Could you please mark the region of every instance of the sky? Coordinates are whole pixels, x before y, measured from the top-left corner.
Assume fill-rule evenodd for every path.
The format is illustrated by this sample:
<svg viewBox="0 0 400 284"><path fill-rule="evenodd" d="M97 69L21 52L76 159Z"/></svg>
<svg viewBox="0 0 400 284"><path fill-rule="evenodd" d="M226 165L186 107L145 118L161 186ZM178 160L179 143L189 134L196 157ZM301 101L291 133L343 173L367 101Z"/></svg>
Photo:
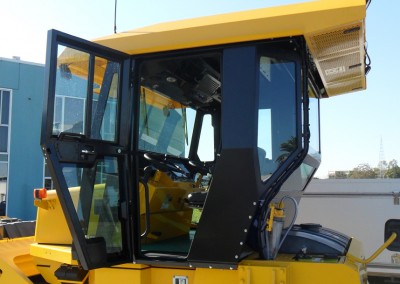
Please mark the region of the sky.
<svg viewBox="0 0 400 284"><path fill-rule="evenodd" d="M327 177L329 171L342 170L350 170L366 162L372 167L376 167L381 157L388 161L395 159L400 163L400 101L397 83L400 79L396 68L400 65L398 50L400 43L397 29L399 25L398 12L400 8L400 0L373 0L367 11L366 26L367 45L372 68L367 77L367 90L321 100L321 140L322 162L316 176L322 178ZM43 64L45 60L47 31L52 28L89 40L114 33L114 0L0 0L0 57L7 58L19 56L21 60ZM216 14L300 2L295 0L211 0L193 1L173 0L165 1L149 0L143 1L117 0L117 33L161 22Z"/></svg>

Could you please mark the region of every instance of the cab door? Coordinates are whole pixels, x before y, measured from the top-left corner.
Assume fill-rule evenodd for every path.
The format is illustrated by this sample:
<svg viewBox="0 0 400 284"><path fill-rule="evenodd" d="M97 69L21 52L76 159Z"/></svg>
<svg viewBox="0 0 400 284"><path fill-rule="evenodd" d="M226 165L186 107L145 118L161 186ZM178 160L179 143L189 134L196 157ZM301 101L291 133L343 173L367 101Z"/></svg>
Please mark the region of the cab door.
<svg viewBox="0 0 400 284"><path fill-rule="evenodd" d="M127 54L53 30L48 33L46 72L47 87L44 106L41 145L65 216L73 239L72 254L77 258L84 269L92 269L133 260L132 237L130 233L132 225L129 220L129 189L132 183L130 173L134 172L129 161L129 147L131 123L131 101L129 75L131 62Z"/></svg>

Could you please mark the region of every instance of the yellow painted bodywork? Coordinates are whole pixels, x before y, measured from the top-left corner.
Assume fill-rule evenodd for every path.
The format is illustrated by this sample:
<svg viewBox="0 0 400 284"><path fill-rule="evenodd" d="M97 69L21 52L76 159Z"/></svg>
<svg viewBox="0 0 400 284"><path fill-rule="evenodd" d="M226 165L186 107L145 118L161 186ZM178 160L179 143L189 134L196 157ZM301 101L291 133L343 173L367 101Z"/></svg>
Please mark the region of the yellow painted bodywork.
<svg viewBox="0 0 400 284"><path fill-rule="evenodd" d="M182 277L188 280L189 284L219 283L258 284L313 284L322 283L326 284L335 283L366 283L366 265L354 263L345 257L332 261L327 261L317 258L297 261L293 259L293 255L280 255L275 261L259 260L256 255L238 263L237 267L224 269L212 268L191 268L190 264L186 267L163 267L163 262L153 266L142 264L129 263L108 268L95 269L88 272L88 284L97 284L115 283L122 284L170 284L175 277ZM78 262L73 259L69 236L62 236L68 229L61 212L61 208L56 193L50 190L48 197L38 202L38 222L36 240L48 240L52 244L36 243L33 238L27 238L0 241L0 267L2 274L0 274L0 284L34 283L27 277L40 273L48 283L60 284L59 280L54 276L54 272L63 264L78 266ZM163 203L156 195L155 190L161 190L173 186L168 176L160 172L149 182L154 189L152 206L155 211ZM362 258L362 245L353 239L348 252L354 256ZM184 182L178 185L183 189L191 188ZM73 195L77 193L78 188L72 188ZM39 234L52 234L45 238ZM101 184L99 187L99 197L101 197ZM66 244L55 243L56 239ZM63 282L67 283L82 283L80 282ZM53 217L60 218L57 222Z"/></svg>
<svg viewBox="0 0 400 284"><path fill-rule="evenodd" d="M150 208L147 209L145 205L145 190L143 184L140 184L139 190L140 202L141 229L143 233L146 229L146 210L149 210L151 227L148 235L142 241L142 243L150 243L154 241L160 241L188 234L191 227L193 209L185 206L185 198L191 193L202 189L195 188L193 182L174 182L165 172L157 171L154 176L148 181L149 195L149 202ZM157 234L152 233L157 232Z"/></svg>
<svg viewBox="0 0 400 284"><path fill-rule="evenodd" d="M27 238L10 239L0 240L0 284L14 284L31 283L28 277L39 273L36 267L33 262L33 258L30 254L29 247L34 241L34 237L25 237Z"/></svg>
<svg viewBox="0 0 400 284"><path fill-rule="evenodd" d="M328 96L343 94L366 88L365 71L365 27L366 5L365 0L321 0L302 3L203 17L159 24L115 34L94 40L97 43L123 52L130 55L136 55L152 53L247 42L297 36L304 36L308 47L321 78ZM88 54L66 48L58 59L58 67L67 66L74 75L86 78L88 73ZM100 85L103 77L107 61L100 58L96 58L95 82Z"/></svg>
<svg viewBox="0 0 400 284"><path fill-rule="evenodd" d="M333 96L366 89L365 70L365 40L364 19L366 15L366 0L320 0L294 4L204 17L159 24L115 34L94 40L97 43L133 55L220 45L296 36L304 36L328 96Z"/></svg>
<svg viewBox="0 0 400 284"><path fill-rule="evenodd" d="M314 33L335 27L363 20L365 16L365 0L320 0L301 3L219 15L203 17L153 25L112 35L94 40L98 43L130 54L140 54L198 47L225 44L308 34Z"/></svg>
<svg viewBox="0 0 400 284"><path fill-rule="evenodd" d="M106 284L112 282L120 284L164 284L177 283L172 281L174 277L182 277L187 278L189 284L210 284L214 283L247 284L313 284L322 283L326 284L349 283L365 283L366 277L365 267L360 267L342 258L336 263L326 263L294 261L289 257L283 257L278 261L250 260L242 261L236 269L192 268L181 268L153 267L137 264L128 264L107 268L93 270L89 272L89 284Z"/></svg>
<svg viewBox="0 0 400 284"><path fill-rule="evenodd" d="M34 203L38 207L37 214L35 234L35 242L47 244L72 245L72 237L69 230L60 204L56 194L55 190L51 190L53 191L48 191L48 197L44 199L40 200L35 200Z"/></svg>

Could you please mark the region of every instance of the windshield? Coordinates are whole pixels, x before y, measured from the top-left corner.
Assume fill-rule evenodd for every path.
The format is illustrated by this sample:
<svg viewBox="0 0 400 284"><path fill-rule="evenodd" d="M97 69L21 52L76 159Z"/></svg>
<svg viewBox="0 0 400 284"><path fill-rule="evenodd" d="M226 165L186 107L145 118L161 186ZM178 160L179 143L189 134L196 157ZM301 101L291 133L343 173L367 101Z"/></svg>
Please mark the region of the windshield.
<svg viewBox="0 0 400 284"><path fill-rule="evenodd" d="M202 161L214 161L214 131L210 111L212 107L220 103L219 89L221 84L218 77L219 75L212 66L215 60L214 56L203 56L201 57L176 58L168 60L151 60L142 64L141 73L139 131L138 149L144 151L170 155L181 158L189 158L190 153ZM191 150L194 131L196 133L193 147L196 149Z"/></svg>
<svg viewBox="0 0 400 284"><path fill-rule="evenodd" d="M179 157L188 157L189 137L192 136L195 112L189 108L189 123L186 107L176 102L146 88L141 88L140 109L139 132L139 149L146 151L169 154Z"/></svg>

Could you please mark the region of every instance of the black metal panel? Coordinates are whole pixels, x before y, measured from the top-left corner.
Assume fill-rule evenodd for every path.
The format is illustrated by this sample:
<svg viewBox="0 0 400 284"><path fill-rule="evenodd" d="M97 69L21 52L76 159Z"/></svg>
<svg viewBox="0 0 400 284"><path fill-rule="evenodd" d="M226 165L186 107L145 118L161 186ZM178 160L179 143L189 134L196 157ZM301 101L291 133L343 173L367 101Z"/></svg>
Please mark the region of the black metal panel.
<svg viewBox="0 0 400 284"><path fill-rule="evenodd" d="M220 156L217 160L207 198L192 246L187 260L192 263L218 263L235 264L240 260L244 245L257 207L258 195L258 188L261 183L256 150L257 132L257 108L256 91L257 83L256 46L225 49L223 57L223 76L221 134L222 142Z"/></svg>
<svg viewBox="0 0 400 284"><path fill-rule="evenodd" d="M257 92L258 88L258 67L256 50L256 46L250 46L248 47L242 47L225 49L223 55L223 64L222 115L221 137L223 148L246 148L257 147L257 132L258 102Z"/></svg>
<svg viewBox="0 0 400 284"><path fill-rule="evenodd" d="M215 176L212 182L192 246L188 259L191 262L219 262L234 263L239 260L256 207L258 198L257 189L259 178L254 170L255 166L254 152L253 149L228 149L222 150L221 157L217 163L215 171Z"/></svg>
<svg viewBox="0 0 400 284"><path fill-rule="evenodd" d="M240 257L244 243L245 243L256 207L258 198L257 189L257 182L259 178L254 170L255 168L255 154L253 149L227 149L222 151L221 156L217 163L214 176L192 246L188 259L191 262L211 262L234 263L238 261Z"/></svg>

